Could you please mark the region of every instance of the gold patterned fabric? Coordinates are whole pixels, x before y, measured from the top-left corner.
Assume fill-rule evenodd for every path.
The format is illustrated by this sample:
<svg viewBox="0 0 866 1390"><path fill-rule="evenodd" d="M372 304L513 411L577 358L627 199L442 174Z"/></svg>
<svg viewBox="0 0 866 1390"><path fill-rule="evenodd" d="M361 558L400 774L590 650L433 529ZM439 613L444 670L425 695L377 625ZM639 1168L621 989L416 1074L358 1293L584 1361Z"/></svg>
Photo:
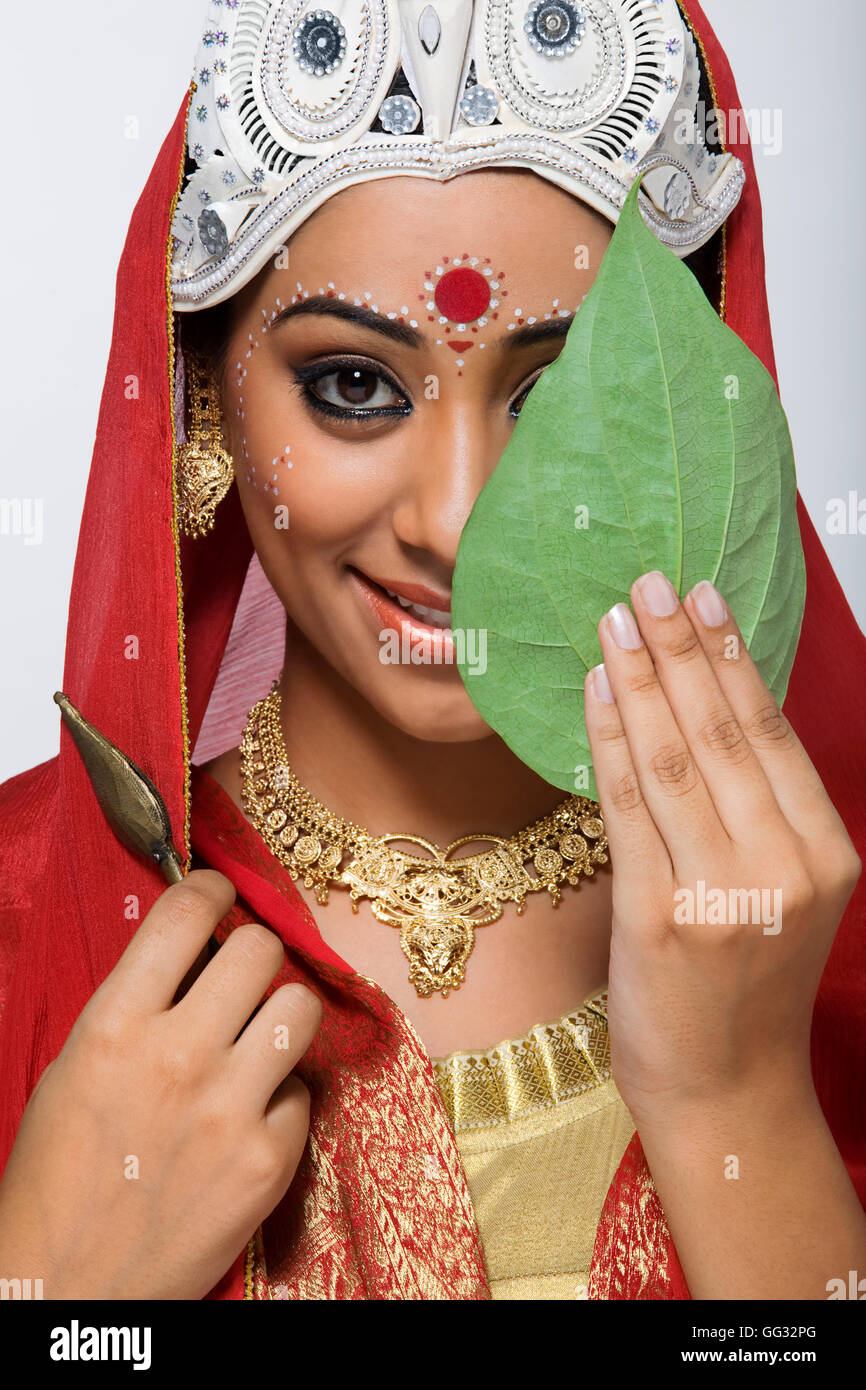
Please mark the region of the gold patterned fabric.
<svg viewBox="0 0 866 1390"><path fill-rule="evenodd" d="M471 1194L493 1299L580 1299L588 1296L593 1247L605 1197L634 1131L634 1123L611 1077L604 991L559 1020L534 1027L527 1034L480 1053L455 1053L433 1060L434 1072L452 1125Z"/></svg>

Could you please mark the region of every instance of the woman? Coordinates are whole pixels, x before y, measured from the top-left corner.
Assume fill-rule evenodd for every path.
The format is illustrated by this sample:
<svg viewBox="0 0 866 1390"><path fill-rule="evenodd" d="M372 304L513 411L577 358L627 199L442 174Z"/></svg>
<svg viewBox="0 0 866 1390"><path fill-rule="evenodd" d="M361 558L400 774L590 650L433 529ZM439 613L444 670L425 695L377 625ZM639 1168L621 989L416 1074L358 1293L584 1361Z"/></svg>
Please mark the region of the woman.
<svg viewBox="0 0 866 1390"><path fill-rule="evenodd" d="M449 664L387 666L378 659L378 632L393 624L442 643L459 531L528 394L590 286L616 217L608 186L547 132L493 160L462 147L455 178L428 181L404 157L328 185L329 144L318 162L312 116L279 103L279 66L268 55L289 43L313 96L354 49L341 21L286 14L274 30L249 7L207 22L197 86L168 138L134 217L119 276L116 324L73 587L64 688L85 715L150 776L164 796L184 865L211 872L162 893L156 873L112 838L66 734L58 757L4 787L6 1005L3 1018L5 1176L0 1192L3 1263L45 1260L55 1295L296 1298L825 1297L830 1281L864 1265L862 1135L855 1109L864 1045L857 853L863 811L854 699L864 646L805 514L800 513L809 580L805 624L785 708L798 742L749 661L719 663L720 644L737 630L721 595L702 585L680 604L663 575L644 575L598 628L604 664L587 681L587 720L611 857L556 909L540 892L481 931L458 992L417 990L390 925L289 874L300 862L266 819L293 785L276 777L285 762L316 803L377 835L423 835L441 846L478 828L508 840L562 800L487 731ZM455 100L482 127L509 77L462 15L443 25L420 4L391 39L365 100L380 132L411 134L414 102L435 142ZM716 227L692 225L696 271L729 323L772 369L754 169L746 145L714 167ZM674 929L673 889L692 879L782 888L786 923L777 937ZM249 106L258 90L310 181L257 240L255 186L237 187L232 140L268 141ZM715 107L738 107L728 66L698 6L689 4L686 29L670 4L609 7L639 46L654 24L678 72L671 95L699 96L682 56L695 32ZM577 6L533 7L527 19L540 61L578 54L595 21ZM286 663L269 666L258 635L268 589L242 589L252 551L287 615ZM660 234L682 226L688 200L668 167L645 174ZM218 734L235 690L246 737ZM479 1074L507 1088L486 1114ZM258 86L241 83L242 55L256 52ZM246 715L279 671L279 699ZM711 177L696 141L687 169ZM542 1058L548 1089L526 1091ZM216 446L219 413L232 470ZM225 945L206 964L209 933Z"/></svg>

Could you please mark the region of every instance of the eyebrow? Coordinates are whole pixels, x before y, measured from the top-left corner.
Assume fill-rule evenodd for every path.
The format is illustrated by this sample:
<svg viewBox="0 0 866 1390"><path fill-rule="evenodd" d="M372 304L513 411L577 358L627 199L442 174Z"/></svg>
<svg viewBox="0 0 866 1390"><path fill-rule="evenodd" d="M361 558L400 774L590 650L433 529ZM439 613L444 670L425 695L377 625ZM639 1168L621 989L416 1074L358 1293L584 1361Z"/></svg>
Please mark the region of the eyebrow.
<svg viewBox="0 0 866 1390"><path fill-rule="evenodd" d="M395 341L414 348L424 346L425 338L421 331L395 319L389 318L366 306L353 304L327 295L313 295L295 304L284 306L276 316L270 326L274 328L296 316L308 314L327 315L359 324ZM521 326L503 340L500 346L509 351L533 345L538 342L565 337L575 314L563 315Z"/></svg>

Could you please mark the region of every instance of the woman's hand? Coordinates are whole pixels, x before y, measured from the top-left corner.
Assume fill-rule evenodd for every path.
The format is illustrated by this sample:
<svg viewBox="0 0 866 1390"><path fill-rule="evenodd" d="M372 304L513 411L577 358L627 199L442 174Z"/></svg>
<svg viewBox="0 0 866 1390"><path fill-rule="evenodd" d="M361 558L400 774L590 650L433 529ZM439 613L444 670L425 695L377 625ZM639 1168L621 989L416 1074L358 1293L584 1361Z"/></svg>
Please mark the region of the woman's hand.
<svg viewBox="0 0 866 1390"><path fill-rule="evenodd" d="M229 880L213 870L197 870L161 894L116 966L83 1009L58 1057L45 1070L27 1105L0 1189L0 1276L43 1278L45 1298L200 1299L218 1282L265 1216L270 1213L290 1185L305 1144L309 1125L309 1092L291 1070L309 1046L322 1018L316 994L297 983L279 987L249 1021L284 960L283 946L273 933L255 924L238 926L177 1003L173 1000L236 896Z"/></svg>
<svg viewBox="0 0 866 1390"><path fill-rule="evenodd" d="M665 576L652 572L632 587L636 622L626 605L618 605L599 624L604 663L587 677L587 724L613 867L613 914L608 1011L614 1079L634 1118L693 1298L825 1298L831 1281L866 1266L866 1219L818 1104L810 1069L810 1025L816 991L837 927L860 873L860 861L815 769L757 670L721 596L707 582L694 588L682 606Z"/></svg>
<svg viewBox="0 0 866 1390"><path fill-rule="evenodd" d="M598 626L605 664L587 677L587 724L613 866L613 930L609 982L609 1016L615 1081L637 1121L660 1121L670 1110L776 1079L810 1090L809 1037L814 996L836 930L860 872L860 861L811 761L767 689L721 596L708 582L697 586L681 605L665 576L652 572L632 586L635 620L626 604L618 605Z"/></svg>

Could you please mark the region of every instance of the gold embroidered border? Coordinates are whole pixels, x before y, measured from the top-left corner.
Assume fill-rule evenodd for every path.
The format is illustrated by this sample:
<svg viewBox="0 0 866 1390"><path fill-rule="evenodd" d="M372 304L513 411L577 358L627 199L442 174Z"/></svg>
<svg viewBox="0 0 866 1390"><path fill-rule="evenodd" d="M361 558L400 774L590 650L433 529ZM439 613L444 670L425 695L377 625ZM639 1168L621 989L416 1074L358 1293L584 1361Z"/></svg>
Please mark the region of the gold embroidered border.
<svg viewBox="0 0 866 1390"><path fill-rule="evenodd" d="M267 1278L262 1227L260 1225L247 1244L244 1263L244 1275L243 1300L267 1300L271 1297Z"/></svg>
<svg viewBox="0 0 866 1390"><path fill-rule="evenodd" d="M175 212L184 178L189 116L196 83L192 82L188 91L182 150L175 188L169 211L169 225L165 256L165 275L168 360L168 392L171 444L172 533L174 544L177 598L178 646L178 668L181 705L181 725L184 771L184 799L183 872L188 872L191 857L190 834L191 794L191 751L189 745L188 712L186 677L186 647L179 523L178 493L176 473L177 461L177 442L175 420L175 376L176 354L173 301L171 290L172 244L172 230Z"/></svg>
<svg viewBox="0 0 866 1390"><path fill-rule="evenodd" d="M450 1122L455 1133L479 1127L503 1124L556 1105L563 1100L603 1084L610 1076L610 1053L606 1014L606 991L599 992L577 1009L555 1021L535 1026L520 1038L509 1039L484 1052L458 1052L431 1061Z"/></svg>

